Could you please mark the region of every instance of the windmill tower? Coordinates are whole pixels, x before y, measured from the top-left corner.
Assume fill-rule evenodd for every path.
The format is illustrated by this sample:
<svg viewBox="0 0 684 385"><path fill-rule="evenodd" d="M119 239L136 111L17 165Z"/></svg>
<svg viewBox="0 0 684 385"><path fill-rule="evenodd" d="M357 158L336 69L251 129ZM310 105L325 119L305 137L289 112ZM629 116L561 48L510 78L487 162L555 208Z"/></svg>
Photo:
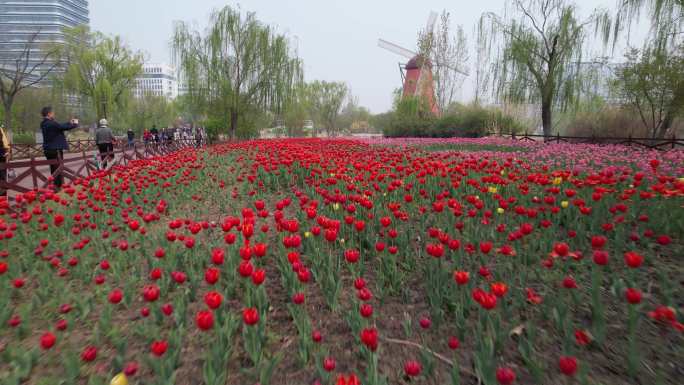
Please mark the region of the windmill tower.
<svg viewBox="0 0 684 385"><path fill-rule="evenodd" d="M434 64L439 66L442 65L451 69L447 63L432 63L429 58L424 57L420 54L383 39L379 39L378 42L379 47L386 49L408 60L408 63L399 63L400 72L403 84L402 97L413 96L423 98L428 104L433 114L439 114L439 110L435 98L434 82L432 69ZM425 32L432 35L437 17L437 12L431 12L428 19ZM463 71L456 69L455 70L466 75Z"/></svg>

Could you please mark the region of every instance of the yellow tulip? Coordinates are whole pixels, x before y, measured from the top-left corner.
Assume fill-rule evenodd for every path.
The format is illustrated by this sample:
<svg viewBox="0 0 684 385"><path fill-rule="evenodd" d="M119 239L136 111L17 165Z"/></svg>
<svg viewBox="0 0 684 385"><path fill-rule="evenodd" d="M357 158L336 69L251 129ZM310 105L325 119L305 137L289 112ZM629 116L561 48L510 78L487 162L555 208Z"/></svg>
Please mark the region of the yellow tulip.
<svg viewBox="0 0 684 385"><path fill-rule="evenodd" d="M128 385L128 381L126 375L122 373L118 374L111 380L110 385Z"/></svg>
<svg viewBox="0 0 684 385"><path fill-rule="evenodd" d="M494 194L496 194L498 190L497 189L495 186L491 186L488 188L488 192Z"/></svg>
<svg viewBox="0 0 684 385"><path fill-rule="evenodd" d="M562 201L561 203L561 207L563 208L567 208L569 206L569 202L567 201Z"/></svg>
<svg viewBox="0 0 684 385"><path fill-rule="evenodd" d="M335 203L333 206L334 211L335 210L338 210L340 206L339 203Z"/></svg>
<svg viewBox="0 0 684 385"><path fill-rule="evenodd" d="M312 234L312 233L308 231L304 233L305 237L307 238L311 236Z"/></svg>
<svg viewBox="0 0 684 385"><path fill-rule="evenodd" d="M561 177L557 177L553 180L553 184L556 185L560 185L562 183L563 179Z"/></svg>
<svg viewBox="0 0 684 385"><path fill-rule="evenodd" d="M499 214L503 214L505 210L503 208L499 207L498 209L497 207L497 213Z"/></svg>

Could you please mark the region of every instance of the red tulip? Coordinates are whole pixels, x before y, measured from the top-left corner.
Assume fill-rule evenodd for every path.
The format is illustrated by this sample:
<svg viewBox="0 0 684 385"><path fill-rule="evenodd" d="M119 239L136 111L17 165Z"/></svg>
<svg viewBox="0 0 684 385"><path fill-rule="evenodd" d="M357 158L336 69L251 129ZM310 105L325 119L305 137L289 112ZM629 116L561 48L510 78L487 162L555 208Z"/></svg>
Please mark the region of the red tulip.
<svg viewBox="0 0 684 385"><path fill-rule="evenodd" d="M455 350L460 346L460 342L458 338L451 336L453 337L449 337L448 341L448 345L451 350Z"/></svg>
<svg viewBox="0 0 684 385"><path fill-rule="evenodd" d="M129 362L124 368L123 372L125 375L130 377L135 375L139 368L137 362L132 361L134 362Z"/></svg>
<svg viewBox="0 0 684 385"><path fill-rule="evenodd" d="M349 249L344 252L345 260L350 263L355 263L359 260L360 254L359 250L353 249Z"/></svg>
<svg viewBox="0 0 684 385"><path fill-rule="evenodd" d="M627 288L625 292L625 297L629 304L638 304L642 301L642 296L641 292L637 289L633 288Z"/></svg>
<svg viewBox="0 0 684 385"><path fill-rule="evenodd" d="M173 306L170 304L168 303L161 305L161 309L164 315L169 316L173 313Z"/></svg>
<svg viewBox="0 0 684 385"><path fill-rule="evenodd" d="M594 250L593 256L593 260L597 265L604 266L608 264L609 257L608 252L601 250Z"/></svg>
<svg viewBox="0 0 684 385"><path fill-rule="evenodd" d="M559 360L559 368L562 373L567 376L574 376L578 368L578 361L575 357L569 356L561 356Z"/></svg>
<svg viewBox="0 0 684 385"><path fill-rule="evenodd" d="M119 289L115 289L110 292L108 299L110 303L115 304L116 304L120 303L123 298L123 292Z"/></svg>
<svg viewBox="0 0 684 385"><path fill-rule="evenodd" d="M153 280L157 280L161 278L162 274L162 270L159 268L155 268L151 270L150 275L150 279Z"/></svg>
<svg viewBox="0 0 684 385"><path fill-rule="evenodd" d="M352 374L347 378L344 377L346 376L340 375L337 380L336 385L360 385L360 381L359 381L358 377L353 374Z"/></svg>
<svg viewBox="0 0 684 385"><path fill-rule="evenodd" d="M148 285L143 288L143 296L145 300L149 302L153 302L157 300L159 298L160 292L160 288L155 285Z"/></svg>
<svg viewBox="0 0 684 385"><path fill-rule="evenodd" d="M501 298L502 297L507 293L508 289L507 285L504 283L500 282L496 282L489 285L492 293L497 297Z"/></svg>
<svg viewBox="0 0 684 385"><path fill-rule="evenodd" d="M606 237L602 236L593 236L591 239L591 244L593 249L602 249L607 241Z"/></svg>
<svg viewBox="0 0 684 385"><path fill-rule="evenodd" d="M563 279L562 284L563 287L569 289L577 289L578 287L576 282L574 278L569 276Z"/></svg>
<svg viewBox="0 0 684 385"><path fill-rule="evenodd" d="M359 311L362 317L367 318L371 317L373 313L373 309L372 305L364 303L365 304L361 304Z"/></svg>
<svg viewBox="0 0 684 385"><path fill-rule="evenodd" d="M243 320L246 325L250 325L251 326L257 324L259 320L259 314L256 308L247 308L243 309Z"/></svg>
<svg viewBox="0 0 684 385"><path fill-rule="evenodd" d="M298 292L299 293L295 293L292 298L293 303L297 304L298 305L303 304L305 300L305 296L304 293Z"/></svg>
<svg viewBox="0 0 684 385"><path fill-rule="evenodd" d="M635 252L626 252L624 255L625 263L631 268L637 268L641 266L644 260L643 256Z"/></svg>
<svg viewBox="0 0 684 385"><path fill-rule="evenodd" d="M60 331L63 331L67 329L68 325L67 321L65 319L62 319L58 320L55 326L56 329Z"/></svg>
<svg viewBox="0 0 684 385"><path fill-rule="evenodd" d="M91 362L95 360L97 356L97 348L93 346L88 346L82 351L81 356L81 360L85 362Z"/></svg>
<svg viewBox="0 0 684 385"><path fill-rule="evenodd" d="M196 314L195 320L196 324L200 330L204 330L204 331L208 330L212 328L214 323L214 317L212 312L208 310L204 311L201 311Z"/></svg>
<svg viewBox="0 0 684 385"><path fill-rule="evenodd" d="M244 278L251 277L253 272L254 271L253 266L250 261L247 261L243 260L238 266L238 273Z"/></svg>
<svg viewBox="0 0 684 385"><path fill-rule="evenodd" d="M461 286L467 284L469 280L469 273L464 271L455 271L454 274L454 279L459 286Z"/></svg>
<svg viewBox="0 0 684 385"><path fill-rule="evenodd" d="M404 367L404 371L407 377L415 377L419 375L420 375L422 368L421 364L417 361L411 360L405 363Z"/></svg>
<svg viewBox="0 0 684 385"><path fill-rule="evenodd" d="M335 360L331 357L326 357L323 362L323 366L325 371L330 372L334 370L336 366L336 364Z"/></svg>
<svg viewBox="0 0 684 385"><path fill-rule="evenodd" d="M575 333L575 339L577 344L581 346L583 346L588 345L591 341L591 339L589 335L586 331L582 330L576 330Z"/></svg>
<svg viewBox="0 0 684 385"><path fill-rule="evenodd" d="M151 345L151 350L152 354L158 357L160 357L164 355L168 348L168 344L169 343L164 340L157 340L159 341L154 341Z"/></svg>
<svg viewBox="0 0 684 385"><path fill-rule="evenodd" d="M252 274L252 282L257 286L261 285L264 281L266 276L265 275L265 270L261 269L257 269L259 270L255 270Z"/></svg>
<svg viewBox="0 0 684 385"><path fill-rule="evenodd" d="M221 294L215 291L211 291L207 293L206 292L204 299L205 304L211 309L217 309L221 305L223 298Z"/></svg>
<svg viewBox="0 0 684 385"><path fill-rule="evenodd" d="M378 334L377 329L373 328L366 328L361 331L360 337L362 342L369 350L374 351L378 348Z"/></svg>
<svg viewBox="0 0 684 385"><path fill-rule="evenodd" d="M313 330L311 335L312 339L315 343L320 343L322 340L322 334L317 330Z"/></svg>
<svg viewBox="0 0 684 385"><path fill-rule="evenodd" d="M218 281L220 275L220 271L218 269L209 267L211 268L206 268L205 275L205 281L209 284L213 285L214 284Z"/></svg>
<svg viewBox="0 0 684 385"><path fill-rule="evenodd" d="M481 242L479 246L480 247L480 251L484 254L488 254L491 250L493 246L491 242Z"/></svg>
<svg viewBox="0 0 684 385"><path fill-rule="evenodd" d="M501 367L496 370L496 377L499 384L503 385L507 385L511 384L515 381L516 377L515 372L511 369L507 367Z"/></svg>
<svg viewBox="0 0 684 385"><path fill-rule="evenodd" d="M563 257L568 255L569 251L569 246L565 243L560 242L562 243L557 243L553 245L553 250L558 256Z"/></svg>
<svg viewBox="0 0 684 385"><path fill-rule="evenodd" d="M41 336L40 341L40 343L41 347L45 350L47 350L53 347L56 342L56 336L50 332L46 332Z"/></svg>
<svg viewBox="0 0 684 385"><path fill-rule="evenodd" d="M216 248L212 250L212 256L211 254L212 263L216 265L221 265L224 263L225 255L224 249Z"/></svg>

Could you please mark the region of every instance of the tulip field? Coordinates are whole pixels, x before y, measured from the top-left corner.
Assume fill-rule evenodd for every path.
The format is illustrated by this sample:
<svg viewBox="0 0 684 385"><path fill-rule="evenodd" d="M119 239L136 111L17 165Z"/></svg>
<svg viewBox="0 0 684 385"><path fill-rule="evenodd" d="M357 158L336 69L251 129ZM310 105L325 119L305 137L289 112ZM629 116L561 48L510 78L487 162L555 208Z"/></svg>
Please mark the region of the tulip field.
<svg viewBox="0 0 684 385"><path fill-rule="evenodd" d="M185 149L169 156L136 161L62 187L61 192L35 191L14 196L0 207L0 384L224 385L565 384L683 384L684 372L684 150L657 151L619 146L526 143L494 139L278 139L219 144L201 149Z"/></svg>

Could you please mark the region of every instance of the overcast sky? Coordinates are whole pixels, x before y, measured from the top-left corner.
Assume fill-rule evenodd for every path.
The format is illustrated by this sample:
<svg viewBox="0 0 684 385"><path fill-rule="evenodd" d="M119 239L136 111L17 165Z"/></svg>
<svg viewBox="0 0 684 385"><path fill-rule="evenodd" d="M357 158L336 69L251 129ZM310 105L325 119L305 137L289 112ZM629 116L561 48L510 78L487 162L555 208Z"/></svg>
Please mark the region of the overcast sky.
<svg viewBox="0 0 684 385"><path fill-rule="evenodd" d="M504 0L425 0L411 1L399 0L245 0L240 2L221 0L90 0L91 27L104 33L121 35L132 48L145 52L149 61L170 63L169 41L172 34L172 24L174 20L192 21L203 31L212 10L227 5L235 6L239 4L243 10L256 12L257 18L266 23L277 27L280 32L288 34L297 45L305 66L306 80L316 79L346 82L362 104L375 113L386 111L391 107L392 91L402 85L397 64L402 58L377 46L377 39L382 38L415 50L418 29L424 28L430 11L446 10L451 13L453 25L462 24L472 43L473 28L482 12L502 10ZM582 12L588 15L595 6L614 8L616 0L575 0ZM460 100L467 100L473 94L467 82L459 96Z"/></svg>

